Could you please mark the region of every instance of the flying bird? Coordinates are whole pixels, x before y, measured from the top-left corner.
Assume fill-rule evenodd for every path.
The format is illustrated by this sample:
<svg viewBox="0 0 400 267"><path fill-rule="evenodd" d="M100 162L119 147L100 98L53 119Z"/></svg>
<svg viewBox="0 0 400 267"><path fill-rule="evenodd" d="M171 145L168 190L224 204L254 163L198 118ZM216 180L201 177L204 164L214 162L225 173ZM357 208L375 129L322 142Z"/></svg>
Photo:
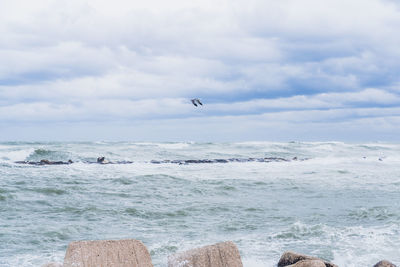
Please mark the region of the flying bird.
<svg viewBox="0 0 400 267"><path fill-rule="evenodd" d="M194 98L196 99L191 99L192 104L197 107L199 105L197 104L202 105L203 105L201 102L198 98Z"/></svg>

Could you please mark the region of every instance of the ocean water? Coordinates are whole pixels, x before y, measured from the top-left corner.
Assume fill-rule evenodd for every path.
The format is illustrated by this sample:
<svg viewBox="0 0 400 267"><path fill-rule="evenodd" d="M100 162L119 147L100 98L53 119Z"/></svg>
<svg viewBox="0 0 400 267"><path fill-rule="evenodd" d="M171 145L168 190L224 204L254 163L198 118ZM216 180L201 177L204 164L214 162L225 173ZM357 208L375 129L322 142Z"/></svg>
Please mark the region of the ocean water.
<svg viewBox="0 0 400 267"><path fill-rule="evenodd" d="M275 266L283 252L289 250L320 257L345 267L370 266L385 258L400 265L400 144L379 143L351 144L336 142L306 143L297 142L285 143L252 142L242 143L146 143L124 142L62 143L0 143L0 266L40 266L51 261L62 262L68 243L75 240L120 239L132 238L140 240L148 247L155 266L167 266L168 256L180 251L229 240L237 244L245 267ZM246 158L280 157L289 161L258 162L254 161L219 163L179 164L168 163L154 164L150 161ZM66 161L70 159L75 163L68 165L48 165L40 166L14 163L16 161L38 161L42 159ZM130 164L87 164L104 155L110 161L134 161Z"/></svg>

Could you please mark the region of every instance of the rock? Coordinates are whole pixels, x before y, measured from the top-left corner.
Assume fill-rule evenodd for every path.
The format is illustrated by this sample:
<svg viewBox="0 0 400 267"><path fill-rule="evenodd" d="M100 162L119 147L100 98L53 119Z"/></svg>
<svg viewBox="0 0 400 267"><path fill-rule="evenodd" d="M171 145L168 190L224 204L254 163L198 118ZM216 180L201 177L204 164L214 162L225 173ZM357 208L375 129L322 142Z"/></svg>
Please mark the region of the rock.
<svg viewBox="0 0 400 267"><path fill-rule="evenodd" d="M223 242L212 245L194 249L179 253L173 255L168 258L168 267L228 267L243 267L239 252L236 246L233 242Z"/></svg>
<svg viewBox="0 0 400 267"><path fill-rule="evenodd" d="M397 266L392 263L386 260L381 260L383 261L380 261L373 266L376 267L395 267Z"/></svg>
<svg viewBox="0 0 400 267"><path fill-rule="evenodd" d="M185 163L189 164L194 163L201 163L201 160L185 160Z"/></svg>
<svg viewBox="0 0 400 267"><path fill-rule="evenodd" d="M41 266L42 267L63 267L63 264L54 262L50 262L52 263L48 263Z"/></svg>
<svg viewBox="0 0 400 267"><path fill-rule="evenodd" d="M278 267L290 266L300 261L309 260L316 260L323 261L326 267L338 267L338 266L332 263L324 261L318 258L292 252L288 251L289 252L285 252L281 257L278 263Z"/></svg>
<svg viewBox="0 0 400 267"><path fill-rule="evenodd" d="M289 265L286 267L326 267L325 263L321 260L318 260L315 259L311 260L302 260L295 263L296 264Z"/></svg>
<svg viewBox="0 0 400 267"><path fill-rule="evenodd" d="M63 267L98 267L103 266L134 267L153 267L150 255L147 249L142 242L132 239L126 240L110 240L88 241L81 241L71 242L68 247L64 260L64 264Z"/></svg>
<svg viewBox="0 0 400 267"><path fill-rule="evenodd" d="M215 159L214 161L217 163L228 163L229 161L225 159Z"/></svg>
<svg viewBox="0 0 400 267"><path fill-rule="evenodd" d="M63 161L50 161L46 159L43 159L38 162L32 161L17 161L14 163L22 164L39 165L68 165L73 163L72 159L65 162Z"/></svg>

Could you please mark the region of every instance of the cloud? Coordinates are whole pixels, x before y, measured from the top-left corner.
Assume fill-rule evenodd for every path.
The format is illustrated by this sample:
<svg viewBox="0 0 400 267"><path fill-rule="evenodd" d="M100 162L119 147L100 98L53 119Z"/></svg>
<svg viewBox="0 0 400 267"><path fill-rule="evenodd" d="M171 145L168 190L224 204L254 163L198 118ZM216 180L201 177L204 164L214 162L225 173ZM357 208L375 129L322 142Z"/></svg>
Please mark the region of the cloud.
<svg viewBox="0 0 400 267"><path fill-rule="evenodd" d="M314 114L329 114L318 120L347 120L359 117L371 117L387 115L392 116L400 115L397 111L400 103L400 99L398 95L381 90L370 88L360 92L338 93L325 93L311 96L301 95L284 98L268 99L258 99L229 103L205 103L204 107L194 108L189 100L184 98L165 98L127 99L121 91L121 98L110 98L112 93L105 91L103 97L95 99L89 95L85 99L80 95L78 90L69 92L68 98L79 99L74 102L61 101L64 96L58 101L54 101L54 96L49 97L47 102L17 103L0 107L0 120L5 121L39 122L54 121L68 121L72 122L87 121L105 122L116 120L122 120L131 121L147 119L195 118L199 116L206 117L216 117L262 115L269 120L283 116L280 120L297 121L315 121Z"/></svg>
<svg viewBox="0 0 400 267"><path fill-rule="evenodd" d="M0 33L4 38L0 45L0 60L7 63L0 66L0 121L8 126L34 123L109 123L115 121L136 122L148 120L175 124L179 128L191 119L202 119L205 125L217 118L224 120L238 118L241 124L258 129L256 120L280 118L276 123L285 130L295 126L298 118L311 129L316 121L335 124L354 120L362 124L369 119L376 121L378 117L391 123L398 117L400 56L399 49L400 8L396 2L383 0L360 1L329 0L323 2L315 0L296 1L292 0L272 1L251 0L185 1L181 0L165 1L115 1L91 0L83 2L76 0L67 1L39 0L34 3L24 0L5 1L0 12ZM201 110L193 108L188 100L193 97L201 97L206 104ZM255 123L245 124L244 116ZM319 119L312 114L326 114ZM386 128L397 132L396 126Z"/></svg>

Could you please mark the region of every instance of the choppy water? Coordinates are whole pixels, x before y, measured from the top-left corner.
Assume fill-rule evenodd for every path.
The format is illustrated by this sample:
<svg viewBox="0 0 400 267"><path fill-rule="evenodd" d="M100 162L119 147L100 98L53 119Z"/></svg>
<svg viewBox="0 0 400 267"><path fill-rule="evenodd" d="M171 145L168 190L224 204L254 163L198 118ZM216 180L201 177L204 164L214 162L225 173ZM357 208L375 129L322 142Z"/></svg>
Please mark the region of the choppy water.
<svg viewBox="0 0 400 267"><path fill-rule="evenodd" d="M62 262L68 243L75 240L136 238L143 241L150 251L155 266L166 266L168 254L221 241L232 240L237 244L245 267L275 266L284 251L289 250L325 258L341 266L371 266L383 258L400 265L400 144L375 144L314 143L118 143L98 142L94 143L0 143L0 266L38 266L51 261ZM150 160L254 158L252 157L274 157L308 159L304 161L274 162L240 162L205 164L150 164ZM32 166L13 163L20 160L37 161L41 159L75 161L72 165L50 166ZM83 163L95 160L99 155L114 161L135 161L131 164L100 165Z"/></svg>

